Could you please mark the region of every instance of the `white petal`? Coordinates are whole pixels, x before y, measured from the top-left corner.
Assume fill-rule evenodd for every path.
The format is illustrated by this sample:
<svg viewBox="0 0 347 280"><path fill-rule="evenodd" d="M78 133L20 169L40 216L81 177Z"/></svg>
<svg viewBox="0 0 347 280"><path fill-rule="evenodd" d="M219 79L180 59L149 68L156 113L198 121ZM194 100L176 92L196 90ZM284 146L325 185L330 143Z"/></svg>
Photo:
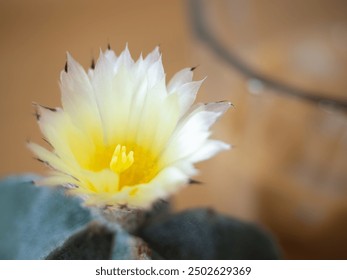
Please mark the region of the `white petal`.
<svg viewBox="0 0 347 280"><path fill-rule="evenodd" d="M228 101L220 101L218 102L214 102L205 104L205 110L213 112L215 112L223 114L233 105Z"/></svg>
<svg viewBox="0 0 347 280"><path fill-rule="evenodd" d="M151 88L161 81L162 81L165 76L161 56L157 61L151 64L147 71L148 87Z"/></svg>
<svg viewBox="0 0 347 280"><path fill-rule="evenodd" d="M160 162L160 166L167 166L178 160L188 157L195 153L200 149L211 134L209 130L210 126L230 107L230 103L226 102L220 102L200 106L182 120L180 122L161 156Z"/></svg>
<svg viewBox="0 0 347 280"><path fill-rule="evenodd" d="M173 94L177 95L179 99L180 109L180 116L183 116L193 104L196 98L197 93L201 85L204 80L200 80L202 81L197 81L191 82L184 84L177 89L176 90Z"/></svg>
<svg viewBox="0 0 347 280"><path fill-rule="evenodd" d="M113 65L114 72L116 72L122 67L124 67L128 69L129 70L133 67L134 63L128 48L128 46L127 44L125 48L123 51L117 59L115 63Z"/></svg>
<svg viewBox="0 0 347 280"><path fill-rule="evenodd" d="M90 190L94 191L98 193L104 193L109 194L116 193L118 190L119 192L118 188L119 176L115 173L108 169L104 169L99 172L90 172L86 171L84 174L85 178L81 185L80 186L86 190Z"/></svg>
<svg viewBox="0 0 347 280"><path fill-rule="evenodd" d="M168 85L168 91L169 93L173 93L175 91L181 86L184 84L191 82L193 77L193 71L191 71L191 68L185 68L175 74L169 82Z"/></svg>
<svg viewBox="0 0 347 280"><path fill-rule="evenodd" d="M148 54L144 60L144 63L148 65L150 65L158 61L161 57L160 50L159 52L159 47L157 46L152 52Z"/></svg>
<svg viewBox="0 0 347 280"><path fill-rule="evenodd" d="M42 147L34 143L31 142L27 144L29 148L37 157L39 159L43 161L56 170L58 170L65 173L71 174L72 170L73 171L74 167L70 166L61 160L58 156Z"/></svg>
<svg viewBox="0 0 347 280"><path fill-rule="evenodd" d="M113 50L106 50L104 54L105 58L109 60L110 62L115 63L116 63L117 59L117 57Z"/></svg>
<svg viewBox="0 0 347 280"><path fill-rule="evenodd" d="M136 196L128 198L133 205L141 207L148 207L152 205L150 204L160 199L165 199L182 188L185 187L191 177L197 174L197 171L191 163L187 161L180 161L175 163L175 164L163 169L152 181L147 184L141 185L138 188L138 192Z"/></svg>
<svg viewBox="0 0 347 280"><path fill-rule="evenodd" d="M76 127L71 121L68 115L63 111L58 109L54 111L38 106L40 117L38 123L45 137L53 147L56 154L70 164L76 166L81 165L85 167L90 161L90 157L94 152L95 146L91 139L81 130Z"/></svg>
<svg viewBox="0 0 347 280"><path fill-rule="evenodd" d="M73 122L79 127L86 132L86 133L90 138L99 137L93 141L100 142L101 131L100 116L93 89L88 76L80 64L75 61L70 54L67 54L67 67L68 72L62 71L61 74L61 83L60 83L62 98L62 103L64 111L68 114Z"/></svg>
<svg viewBox="0 0 347 280"><path fill-rule="evenodd" d="M175 103L174 97L166 94L165 80L163 80L153 88L148 91L147 96L143 104L142 110L138 112L138 116L137 117L139 121L134 128L134 132L136 143L138 143L142 146L151 150L155 153L159 153L168 140L176 125L179 117L178 113L177 100ZM130 127L133 124L129 123Z"/></svg>
<svg viewBox="0 0 347 280"><path fill-rule="evenodd" d="M230 145L227 144L221 141L215 140L206 140L204 144L200 147L201 148L189 157L189 161L193 162L194 163L202 161L208 159L212 157L221 151L230 149Z"/></svg>
<svg viewBox="0 0 347 280"><path fill-rule="evenodd" d="M38 124L46 140L53 146L55 151L59 157L69 160L73 161L74 157L72 152L70 148L63 139L66 139L66 132L65 127L70 126L69 122L69 118L67 116L65 112L59 109L55 112L51 111L40 106L36 104L36 109L40 116L38 122Z"/></svg>
<svg viewBox="0 0 347 280"><path fill-rule="evenodd" d="M142 54L141 54L139 59L136 62L133 67L133 70L135 78L138 79L142 80L145 76L146 77L149 67L156 62L161 59L161 57L158 46L151 52L151 53L147 55L145 59L143 59Z"/></svg>
<svg viewBox="0 0 347 280"><path fill-rule="evenodd" d="M144 77L147 70L147 67L145 66L143 58L141 53L139 58L133 66L133 72L136 80L137 79L142 79Z"/></svg>
<svg viewBox="0 0 347 280"><path fill-rule="evenodd" d="M137 185L132 187L124 187L121 192L113 197L108 198L109 203L113 204L118 201L121 204L126 204L131 207L149 208L153 203L159 199L165 199L175 192L181 188L185 186L189 179L189 176L183 172L178 167L172 166L163 170L150 182L146 184Z"/></svg>
<svg viewBox="0 0 347 280"><path fill-rule="evenodd" d="M100 53L100 56L96 64L92 80L91 82L95 93L96 99L100 113L102 124L104 131L106 144L109 145L116 136L115 133L122 133L126 124L130 109L130 105L134 91L134 84L132 80L126 63L131 63L127 57L128 51L124 51L118 59L116 63L118 68L116 72L114 70L115 64L105 57L104 53ZM117 128L118 132L114 132Z"/></svg>
<svg viewBox="0 0 347 280"><path fill-rule="evenodd" d="M79 182L70 176L62 174L56 172L52 172L49 177L39 178L35 180L35 184L39 186L52 186L50 187L65 186L69 185L73 186L77 186Z"/></svg>

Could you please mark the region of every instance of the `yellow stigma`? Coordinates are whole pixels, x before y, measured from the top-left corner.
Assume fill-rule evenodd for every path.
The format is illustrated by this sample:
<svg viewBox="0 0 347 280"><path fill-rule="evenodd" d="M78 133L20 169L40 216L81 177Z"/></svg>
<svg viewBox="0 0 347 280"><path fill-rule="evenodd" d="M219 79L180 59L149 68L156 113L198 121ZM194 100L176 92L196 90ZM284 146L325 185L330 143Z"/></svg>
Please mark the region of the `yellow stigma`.
<svg viewBox="0 0 347 280"><path fill-rule="evenodd" d="M119 174L131 167L134 162L134 151L130 151L127 155L126 146L122 146L118 144L114 151L110 164L110 169L114 172Z"/></svg>

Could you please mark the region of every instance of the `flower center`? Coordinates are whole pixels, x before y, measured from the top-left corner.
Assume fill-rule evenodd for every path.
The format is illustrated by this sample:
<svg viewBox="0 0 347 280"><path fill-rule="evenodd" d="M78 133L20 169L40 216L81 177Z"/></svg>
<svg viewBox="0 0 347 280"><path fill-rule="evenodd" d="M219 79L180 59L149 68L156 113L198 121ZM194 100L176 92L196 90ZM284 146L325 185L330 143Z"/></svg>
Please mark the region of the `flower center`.
<svg viewBox="0 0 347 280"><path fill-rule="evenodd" d="M118 144L115 149L110 162L110 169L114 172L119 174L123 172L133 165L134 161L134 152L132 151L127 152L126 146L122 146Z"/></svg>
<svg viewBox="0 0 347 280"><path fill-rule="evenodd" d="M158 172L158 167L156 157L151 151L138 146L129 144L125 145L118 144L114 150L112 156L109 156L109 167L111 170L119 175L119 186L120 190L123 186L131 186L144 183L148 183Z"/></svg>
<svg viewBox="0 0 347 280"><path fill-rule="evenodd" d="M78 158L81 165L87 170L97 173L101 172L103 170L108 169L119 175L118 190L125 186L131 186L139 184L147 183L153 179L160 170L158 164L158 155L150 148L146 148L130 142L127 143L117 144L114 149L112 146L97 146L95 152L89 155L88 161L81 157Z"/></svg>

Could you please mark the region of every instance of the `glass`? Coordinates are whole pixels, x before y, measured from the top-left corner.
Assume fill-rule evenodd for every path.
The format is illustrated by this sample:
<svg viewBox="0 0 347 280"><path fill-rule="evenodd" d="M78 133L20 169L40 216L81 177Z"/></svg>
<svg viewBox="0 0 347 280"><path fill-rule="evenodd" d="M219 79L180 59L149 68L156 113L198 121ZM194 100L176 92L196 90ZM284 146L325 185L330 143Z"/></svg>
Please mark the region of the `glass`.
<svg viewBox="0 0 347 280"><path fill-rule="evenodd" d="M220 98L231 100L237 109L223 123L224 134L237 146L221 163L227 165L226 170L217 181L219 190L231 196L221 198L225 210L251 220L261 221L277 235L288 258L347 258L347 245L340 245L347 235L347 227L343 225L347 215L347 78L347 4L343 1L312 0L304 1L227 0L205 1L191 0L189 4L190 18L195 37L194 52L207 67L209 77L205 94L218 92Z"/></svg>

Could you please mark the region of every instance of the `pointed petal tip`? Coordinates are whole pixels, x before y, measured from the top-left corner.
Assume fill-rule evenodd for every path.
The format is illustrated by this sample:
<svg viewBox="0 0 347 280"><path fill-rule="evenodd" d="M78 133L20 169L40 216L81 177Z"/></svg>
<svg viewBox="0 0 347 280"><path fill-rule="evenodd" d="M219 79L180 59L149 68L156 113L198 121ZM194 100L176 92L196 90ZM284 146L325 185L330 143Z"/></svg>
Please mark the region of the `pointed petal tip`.
<svg viewBox="0 0 347 280"><path fill-rule="evenodd" d="M42 140L48 144L53 150L54 148L53 146L46 138L42 137Z"/></svg>
<svg viewBox="0 0 347 280"><path fill-rule="evenodd" d="M33 115L34 115L37 121L39 121L41 117L41 115L39 111L39 105L37 103L33 102L32 103L33 108L34 106L34 111Z"/></svg>
<svg viewBox="0 0 347 280"><path fill-rule="evenodd" d="M66 54L66 64L68 65L73 59L72 55L67 51Z"/></svg>
<svg viewBox="0 0 347 280"><path fill-rule="evenodd" d="M122 52L121 50L120 56L124 55L131 56L130 50L129 49L128 42L127 42L124 49L123 50Z"/></svg>
<svg viewBox="0 0 347 280"><path fill-rule="evenodd" d="M154 50L160 54L161 55L162 54L161 49L161 44L158 44L155 48Z"/></svg>
<svg viewBox="0 0 347 280"><path fill-rule="evenodd" d="M47 162L43 160L38 157L33 157L34 160L36 160L41 163L49 165L48 164Z"/></svg>
<svg viewBox="0 0 347 280"><path fill-rule="evenodd" d="M37 105L40 107L44 109L48 110L52 112L57 112L57 108L54 108L42 105Z"/></svg>
<svg viewBox="0 0 347 280"><path fill-rule="evenodd" d="M32 102L32 105L36 111L37 109L38 111L43 109L48 110L52 112L56 112L60 109L58 108L53 108L48 106L42 105L36 102Z"/></svg>
<svg viewBox="0 0 347 280"><path fill-rule="evenodd" d="M38 145L36 144L29 139L28 140L27 138L26 143L27 148L29 148L32 152L34 147L34 146Z"/></svg>
<svg viewBox="0 0 347 280"><path fill-rule="evenodd" d="M75 61L71 54L67 51L66 54L66 60L64 68L65 73L68 73L70 68Z"/></svg>
<svg viewBox="0 0 347 280"><path fill-rule="evenodd" d="M222 101L217 101L216 103L228 105L230 107L235 107L234 104L227 100L220 100Z"/></svg>
<svg viewBox="0 0 347 280"><path fill-rule="evenodd" d="M229 107L236 108L234 104L229 101L224 101L228 103Z"/></svg>
<svg viewBox="0 0 347 280"><path fill-rule="evenodd" d="M73 58L69 51L66 51L66 59L68 60L73 59Z"/></svg>
<svg viewBox="0 0 347 280"><path fill-rule="evenodd" d="M210 108L218 108L220 110L222 108L224 108L225 111L229 109L231 107L235 108L234 104L227 100L223 100L221 101L206 103L205 102L205 106L208 106Z"/></svg>
<svg viewBox="0 0 347 280"><path fill-rule="evenodd" d="M215 140L214 141L218 142L220 152L221 151L225 150L223 151L229 150L233 148L233 145L232 145L228 143L223 142L225 141Z"/></svg>
<svg viewBox="0 0 347 280"><path fill-rule="evenodd" d="M189 179L188 182L188 184L195 184L202 185L203 183L203 182L193 179Z"/></svg>
<svg viewBox="0 0 347 280"><path fill-rule="evenodd" d="M156 58L157 56L157 60L161 60L162 58L162 53L160 49L160 44L156 46L149 54L151 54L155 56Z"/></svg>

